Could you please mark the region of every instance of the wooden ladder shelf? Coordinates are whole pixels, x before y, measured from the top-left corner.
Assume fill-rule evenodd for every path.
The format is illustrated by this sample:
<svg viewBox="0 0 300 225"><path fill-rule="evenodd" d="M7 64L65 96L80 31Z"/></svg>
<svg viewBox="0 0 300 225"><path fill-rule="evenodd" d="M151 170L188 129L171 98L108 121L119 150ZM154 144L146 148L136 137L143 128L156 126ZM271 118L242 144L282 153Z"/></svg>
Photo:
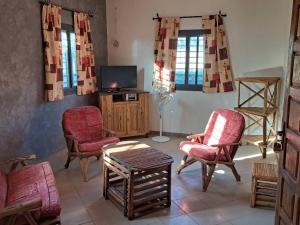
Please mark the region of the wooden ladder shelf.
<svg viewBox="0 0 300 225"><path fill-rule="evenodd" d="M248 134L243 136L243 140L250 144L257 145L262 153L262 157L266 158L267 146L275 141L276 129L276 116L278 108L278 91L280 79L279 77L241 77L235 79L238 83L238 106L234 109L241 113L248 119L249 123L244 130L249 130ZM262 129L262 134L256 134L250 135L250 129L255 126ZM242 89L249 92L249 96L243 100L241 93ZM253 102L255 106L251 106Z"/></svg>

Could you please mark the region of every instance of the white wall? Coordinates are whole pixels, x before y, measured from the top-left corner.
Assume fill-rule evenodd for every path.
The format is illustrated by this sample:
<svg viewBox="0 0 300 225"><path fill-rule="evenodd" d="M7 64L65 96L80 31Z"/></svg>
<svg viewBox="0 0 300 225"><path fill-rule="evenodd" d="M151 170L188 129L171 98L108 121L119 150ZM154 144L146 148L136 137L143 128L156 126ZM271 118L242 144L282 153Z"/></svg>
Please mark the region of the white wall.
<svg viewBox="0 0 300 225"><path fill-rule="evenodd" d="M108 44L109 65L136 64L140 69L144 69L144 89L151 92L155 23L152 18L157 12L162 16L179 16L204 15L216 13L220 10L228 15L225 19L225 24L229 40L229 48L234 76L237 77L250 72L273 68L284 67L286 57L288 42L291 4L292 0L253 0L249 1L243 0L129 0L107 0ZM190 133L199 132L203 129L212 110L220 107L233 109L237 102L237 92L218 94L206 94L199 92L177 91L174 95L175 100L166 109L164 115L164 131L183 133ZM200 19L182 19L181 29L200 28ZM159 125L156 111L152 108L151 115L151 130L159 130ZM120 43L117 48L112 45L116 39Z"/></svg>

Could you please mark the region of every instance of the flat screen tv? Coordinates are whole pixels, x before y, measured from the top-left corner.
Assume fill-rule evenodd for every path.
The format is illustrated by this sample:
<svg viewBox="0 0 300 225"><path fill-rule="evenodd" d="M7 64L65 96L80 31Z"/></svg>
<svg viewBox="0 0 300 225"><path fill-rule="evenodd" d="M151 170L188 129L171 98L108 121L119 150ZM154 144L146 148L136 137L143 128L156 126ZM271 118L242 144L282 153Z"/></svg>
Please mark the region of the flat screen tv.
<svg viewBox="0 0 300 225"><path fill-rule="evenodd" d="M106 91L120 91L121 89L132 88L136 88L137 86L137 66L102 66L100 71L101 85L101 90Z"/></svg>

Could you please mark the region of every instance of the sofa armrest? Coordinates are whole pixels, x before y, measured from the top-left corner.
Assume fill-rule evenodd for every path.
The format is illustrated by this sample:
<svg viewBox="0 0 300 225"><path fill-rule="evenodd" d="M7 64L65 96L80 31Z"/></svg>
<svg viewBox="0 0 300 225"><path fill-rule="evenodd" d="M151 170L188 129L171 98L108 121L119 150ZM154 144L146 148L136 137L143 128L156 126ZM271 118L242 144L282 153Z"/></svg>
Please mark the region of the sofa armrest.
<svg viewBox="0 0 300 225"><path fill-rule="evenodd" d="M38 209L38 208L42 207L42 200L39 198L33 200L24 202L25 203L21 203L8 207L4 208L0 210L0 218L4 218L5 217L14 215L19 214L23 214L21 213L27 212L34 209Z"/></svg>
<svg viewBox="0 0 300 225"><path fill-rule="evenodd" d="M106 132L106 137L111 137L116 136L116 132L105 128L102 129L105 134Z"/></svg>
<svg viewBox="0 0 300 225"><path fill-rule="evenodd" d="M27 163L27 161L34 160L36 159L36 155L28 155L30 156L20 157L13 159L8 160L0 161L0 165L5 165L9 164L10 166L10 171L11 171L17 168L18 165L21 164L23 166L29 165Z"/></svg>

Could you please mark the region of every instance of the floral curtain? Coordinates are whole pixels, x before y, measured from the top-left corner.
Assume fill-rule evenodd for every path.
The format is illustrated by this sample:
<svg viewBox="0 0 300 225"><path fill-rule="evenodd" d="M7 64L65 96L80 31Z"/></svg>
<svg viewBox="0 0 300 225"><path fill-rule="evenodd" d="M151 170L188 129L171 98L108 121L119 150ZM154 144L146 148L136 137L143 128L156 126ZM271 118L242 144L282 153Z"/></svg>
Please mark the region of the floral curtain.
<svg viewBox="0 0 300 225"><path fill-rule="evenodd" d="M61 7L55 6L50 4L48 5L43 5L42 12L42 20L44 48L44 56L45 72L46 76L45 81L45 97L46 101L54 101L63 99L63 87L62 64L62 58L61 35Z"/></svg>
<svg viewBox="0 0 300 225"><path fill-rule="evenodd" d="M167 92L175 92L175 80L176 58L177 42L179 30L180 21L179 17L162 17L158 22L155 41L155 52L154 50L155 58L154 68L153 89L162 89Z"/></svg>
<svg viewBox="0 0 300 225"><path fill-rule="evenodd" d="M204 16L202 19L202 28L204 32L205 46L205 61L203 83L203 91L207 93L229 92L233 91L233 87L232 74L228 52L228 47L227 38L223 22L223 19L221 15L213 15L209 16Z"/></svg>
<svg viewBox="0 0 300 225"><path fill-rule="evenodd" d="M76 39L76 44L77 66L78 79L77 94L80 95L84 95L93 93L97 91L96 76L94 56L93 46L91 36L91 32L89 15L81 13L74 12L74 27Z"/></svg>

